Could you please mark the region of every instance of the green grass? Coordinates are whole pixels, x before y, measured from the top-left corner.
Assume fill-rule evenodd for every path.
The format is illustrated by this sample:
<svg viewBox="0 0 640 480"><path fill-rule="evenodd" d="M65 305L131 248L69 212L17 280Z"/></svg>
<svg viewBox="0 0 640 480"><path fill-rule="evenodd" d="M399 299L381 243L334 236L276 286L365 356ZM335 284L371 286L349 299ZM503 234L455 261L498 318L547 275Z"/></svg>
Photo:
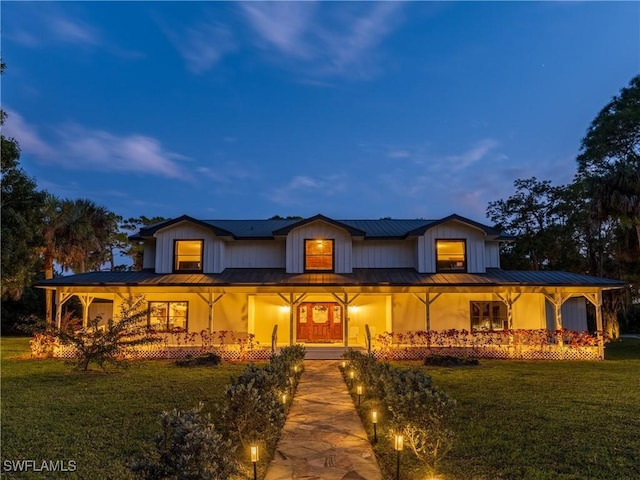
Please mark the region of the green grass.
<svg viewBox="0 0 640 480"><path fill-rule="evenodd" d="M27 338L1 338L1 429L2 461L23 459L76 461L77 468L76 474L21 474L14 478L53 478L120 479L133 478L127 467L128 462L155 448L152 437L160 431L159 415L162 411L177 408L183 410L192 408L200 401L205 402L205 411L213 411L231 377L238 374L247 365L226 363L216 367L180 368L170 361L133 362L128 370L111 369L106 373L95 371L87 373L77 372L62 360L35 360L29 358Z"/></svg>
<svg viewBox="0 0 640 480"><path fill-rule="evenodd" d="M454 447L442 462L438 472L446 479L475 480L521 479L551 480L606 479L616 480L640 479L640 340L625 339L608 344L604 362L480 360L480 366L451 368L441 367L422 367L433 379L435 384L458 401L453 427L457 436ZM406 480L416 479L425 477L410 473L417 470L409 451L403 452Z"/></svg>

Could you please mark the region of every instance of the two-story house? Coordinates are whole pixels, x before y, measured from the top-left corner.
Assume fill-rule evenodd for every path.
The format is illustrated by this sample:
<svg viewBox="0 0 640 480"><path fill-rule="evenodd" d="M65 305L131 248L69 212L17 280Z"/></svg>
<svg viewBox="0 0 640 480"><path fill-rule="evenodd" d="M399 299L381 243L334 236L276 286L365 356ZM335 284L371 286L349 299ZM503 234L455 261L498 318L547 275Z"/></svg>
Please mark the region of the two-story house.
<svg viewBox="0 0 640 480"><path fill-rule="evenodd" d="M505 271L500 269L499 244L511 240L490 227L455 214L438 220L338 220L318 215L302 220L200 220L184 216L141 229L133 238L144 243L144 270L135 272L94 272L54 278L38 285L56 291L57 319L60 323L61 304L76 295L84 307L84 320L100 315L104 322L118 313L120 304L135 294L143 294L148 302L148 323L157 329L169 331L177 327L192 332L231 331L237 338L253 334L262 345L270 345L275 325L279 346L297 343L318 346L365 346L367 326L370 333L439 330L568 329L582 331L587 329L587 302L594 304L597 329L602 331L602 290L621 288L622 282L571 273L547 271Z"/></svg>

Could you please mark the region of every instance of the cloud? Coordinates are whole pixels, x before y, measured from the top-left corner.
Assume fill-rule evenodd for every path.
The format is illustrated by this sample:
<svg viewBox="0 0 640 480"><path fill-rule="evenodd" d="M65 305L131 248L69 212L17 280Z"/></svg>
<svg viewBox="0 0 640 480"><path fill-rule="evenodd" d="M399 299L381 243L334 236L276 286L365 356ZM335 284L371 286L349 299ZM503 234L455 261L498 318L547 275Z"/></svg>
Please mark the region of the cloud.
<svg viewBox="0 0 640 480"><path fill-rule="evenodd" d="M239 180L243 181L249 179L256 178L256 175L252 169L243 168L232 162L221 165L217 165L213 168L202 166L195 168L196 172L209 178L219 183L229 184Z"/></svg>
<svg viewBox="0 0 640 480"><path fill-rule="evenodd" d="M309 28L312 14L316 6L313 2L248 2L241 4L242 10L251 26L262 39L285 54L307 58L311 54L309 45L305 44L304 36Z"/></svg>
<svg viewBox="0 0 640 480"><path fill-rule="evenodd" d="M9 111L9 116L5 124L4 133L16 137L24 153L32 154L44 163L56 164L69 169L81 169L128 173L140 173L184 180L189 180L190 176L180 162L186 160L185 156L166 150L156 138L138 134L119 135L103 130L94 130L75 124L64 125L52 131L53 140L46 141L35 126L29 125L17 112Z"/></svg>
<svg viewBox="0 0 640 480"><path fill-rule="evenodd" d="M2 128L4 136L16 138L23 152L32 153L39 157L46 157L55 154L55 150L42 140L35 126L28 124L21 115L14 111L6 108L7 118Z"/></svg>
<svg viewBox="0 0 640 480"><path fill-rule="evenodd" d="M492 139L484 139L463 153L458 155L453 155L446 157L447 164L455 171L463 170L480 161L486 158L487 154L497 146L498 142Z"/></svg>
<svg viewBox="0 0 640 480"><path fill-rule="evenodd" d="M276 61L289 60L288 66L313 77L326 77L339 76L355 78L369 78L379 69L377 48L388 35L398 26L402 5L398 2L376 2L372 4L362 4L324 3L320 9L313 2L271 2L257 3L241 3L244 16L260 42L276 51L277 56L271 58Z"/></svg>
<svg viewBox="0 0 640 480"><path fill-rule="evenodd" d="M71 43L79 43L85 45L98 45L102 44L97 29L84 22L73 20L67 17L60 15L53 15L48 20L47 24L53 34L59 41Z"/></svg>
<svg viewBox="0 0 640 480"><path fill-rule="evenodd" d="M237 49L231 29L214 20L203 21L178 33L171 27L166 26L163 21L158 20L161 29L165 34L186 62L188 68L192 73L201 74L215 66L224 56Z"/></svg>
<svg viewBox="0 0 640 480"><path fill-rule="evenodd" d="M310 206L317 205L319 200L323 198L333 197L342 194L348 190L348 178L346 174L342 173L320 177L302 175L293 177L286 185L279 187L268 192L267 197L273 202L277 204L286 206L297 205L306 205Z"/></svg>

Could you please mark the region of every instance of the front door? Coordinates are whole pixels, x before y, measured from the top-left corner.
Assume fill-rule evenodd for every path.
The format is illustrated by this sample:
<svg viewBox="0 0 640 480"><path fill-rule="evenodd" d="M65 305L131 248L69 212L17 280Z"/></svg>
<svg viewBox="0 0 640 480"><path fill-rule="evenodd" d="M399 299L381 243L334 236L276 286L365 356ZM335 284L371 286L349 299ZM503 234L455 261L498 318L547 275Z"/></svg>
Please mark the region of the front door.
<svg viewBox="0 0 640 480"><path fill-rule="evenodd" d="M297 340L309 343L327 343L339 341L343 340L343 317L342 306L337 303L329 302L306 302L299 305L297 309Z"/></svg>

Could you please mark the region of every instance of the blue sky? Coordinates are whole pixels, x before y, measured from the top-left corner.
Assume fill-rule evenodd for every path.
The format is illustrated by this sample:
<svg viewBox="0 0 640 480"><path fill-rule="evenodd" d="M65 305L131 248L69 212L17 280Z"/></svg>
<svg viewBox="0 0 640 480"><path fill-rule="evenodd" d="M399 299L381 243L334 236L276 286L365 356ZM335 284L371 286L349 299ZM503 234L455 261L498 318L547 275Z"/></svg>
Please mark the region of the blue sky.
<svg viewBox="0 0 640 480"><path fill-rule="evenodd" d="M309 216L320 213L336 218L437 218L456 213L484 222L487 202L510 196L514 179L534 176L561 184L572 181L579 144L595 114L640 71L640 2L295 2L243 3L209 2L2 2L2 55L8 67L2 80L2 107L10 113L3 134L16 137L22 148L21 164L42 188L65 198L89 198L123 216L193 216L199 218L267 218L275 214Z"/></svg>

